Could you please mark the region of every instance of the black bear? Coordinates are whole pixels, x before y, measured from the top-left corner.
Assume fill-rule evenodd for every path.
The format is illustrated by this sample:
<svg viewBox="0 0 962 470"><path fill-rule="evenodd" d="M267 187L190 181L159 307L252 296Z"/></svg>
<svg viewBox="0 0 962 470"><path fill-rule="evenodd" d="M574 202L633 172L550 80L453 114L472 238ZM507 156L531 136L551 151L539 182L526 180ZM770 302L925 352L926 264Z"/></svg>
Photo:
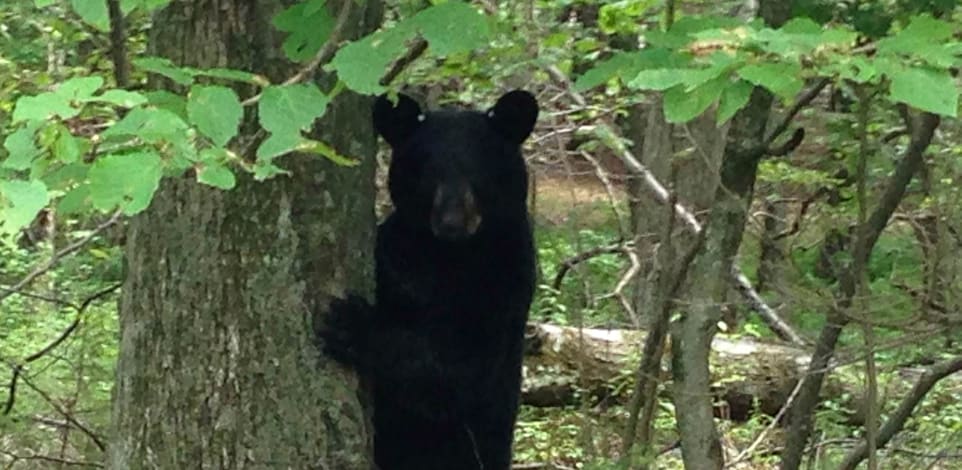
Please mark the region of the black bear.
<svg viewBox="0 0 962 470"><path fill-rule="evenodd" d="M388 187L395 209L378 228L376 251L376 303L372 306L357 295L334 301L320 334L326 354L373 379L375 461L381 470L505 470L511 468L513 431L519 404L524 330L536 280L533 237L526 205L527 170L519 148L532 131L539 111L533 95L519 89L505 94L488 111L452 110L423 112L414 100L401 94L396 105L383 96L377 99L373 112L374 125L393 150Z"/></svg>

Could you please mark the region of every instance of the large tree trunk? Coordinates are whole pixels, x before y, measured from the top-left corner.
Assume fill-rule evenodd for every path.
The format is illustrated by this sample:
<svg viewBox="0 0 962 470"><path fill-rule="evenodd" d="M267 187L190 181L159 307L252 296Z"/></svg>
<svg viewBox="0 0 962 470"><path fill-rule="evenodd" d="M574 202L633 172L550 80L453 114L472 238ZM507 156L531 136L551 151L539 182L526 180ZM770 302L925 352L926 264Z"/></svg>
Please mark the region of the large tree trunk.
<svg viewBox="0 0 962 470"><path fill-rule="evenodd" d="M373 292L374 196L373 183L375 136L370 124L368 98L343 92L330 107L317 133L344 154L360 158L363 164L354 168L337 167L318 157L292 156L280 161L293 175L259 183L241 176L235 189L224 192L200 185L187 178L166 178L149 209L131 221L126 246L128 273L121 301L121 342L116 381L109 466L116 469L165 468L371 468L366 421L351 375L321 359L313 343L312 312L346 289ZM156 16L150 40L151 54L171 58L175 63L203 67L219 66L256 71L280 82L299 67L288 62L278 47L283 37L272 28L271 19L287 2L275 0L175 0ZM343 37L354 38L374 28L380 20L380 3L370 0L355 8ZM243 129L253 128L250 113ZM340 2L329 2L330 8L340 8Z"/></svg>

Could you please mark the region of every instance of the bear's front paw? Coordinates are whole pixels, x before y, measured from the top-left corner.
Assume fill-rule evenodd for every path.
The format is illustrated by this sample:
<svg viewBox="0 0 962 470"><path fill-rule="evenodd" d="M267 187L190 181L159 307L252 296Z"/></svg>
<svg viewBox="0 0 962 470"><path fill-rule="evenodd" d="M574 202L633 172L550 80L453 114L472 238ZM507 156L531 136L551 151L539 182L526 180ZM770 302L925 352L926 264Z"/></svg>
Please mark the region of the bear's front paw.
<svg viewBox="0 0 962 470"><path fill-rule="evenodd" d="M373 308L367 300L357 295L350 295L344 299L335 299L330 303L328 312L318 334L324 354L341 363L354 366L358 364L360 341L364 328L368 327L373 316Z"/></svg>

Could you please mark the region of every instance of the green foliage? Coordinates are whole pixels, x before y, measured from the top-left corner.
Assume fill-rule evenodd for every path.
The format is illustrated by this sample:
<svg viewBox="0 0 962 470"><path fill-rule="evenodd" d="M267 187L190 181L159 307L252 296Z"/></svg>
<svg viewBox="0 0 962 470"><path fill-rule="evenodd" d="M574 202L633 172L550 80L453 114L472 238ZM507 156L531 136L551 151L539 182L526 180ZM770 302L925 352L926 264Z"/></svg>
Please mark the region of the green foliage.
<svg viewBox="0 0 962 470"><path fill-rule="evenodd" d="M798 18L777 29L741 24L732 25L719 18L688 18L675 24L669 31L653 37L649 48L637 53L620 53L585 73L576 84L582 90L613 80L619 80L630 89L665 91L664 112L670 122L686 122L699 115L714 103L719 103L718 122L722 124L747 103L748 89L737 77L769 91L784 101L792 100L803 89L805 79L820 77L889 87L888 99L941 115L955 117L958 109L959 88L949 70L962 63L962 44L957 40L958 24L921 14L911 17L903 30L878 42L878 49L859 48L856 30L843 25L822 27L808 18Z"/></svg>
<svg viewBox="0 0 962 470"><path fill-rule="evenodd" d="M317 154L339 165L357 165L356 159L338 153L330 145L304 136L316 119L322 117L332 96L346 87L362 93L376 93L385 89L378 83L388 64L401 55L406 41L420 34L436 56L456 55L486 45L490 34L489 20L468 3L452 1L429 7L385 30L345 45L327 66L342 81L328 94L312 83L274 85L265 77L245 71L220 68L202 69L177 65L164 58L140 56L132 61L138 73L163 77L181 90L138 92L112 87L98 74L68 78L51 90L25 94L17 99L11 116L14 127L4 140L5 156L0 155L0 178L16 178L0 192L0 225L6 235L17 234L49 201L56 201L71 213L87 205L101 211L121 210L130 216L148 207L162 177L192 170L198 181L223 190L235 187L237 170L251 173L258 180L288 173L277 163L277 158L292 152ZM334 31L335 21L325 0L308 0L294 4L274 18L275 27L287 34L283 48L290 60L303 61L315 56ZM242 155L233 144L246 113L244 107L255 102L265 137L252 155ZM94 27L104 30L110 25L105 0L75 1L70 4L75 14ZM160 0L125 0L122 5L124 13L149 12L168 3ZM76 120L104 122L96 136L75 135L73 124ZM259 97L242 101L237 91L244 85L262 88ZM36 7L58 9L54 2L38 1Z"/></svg>

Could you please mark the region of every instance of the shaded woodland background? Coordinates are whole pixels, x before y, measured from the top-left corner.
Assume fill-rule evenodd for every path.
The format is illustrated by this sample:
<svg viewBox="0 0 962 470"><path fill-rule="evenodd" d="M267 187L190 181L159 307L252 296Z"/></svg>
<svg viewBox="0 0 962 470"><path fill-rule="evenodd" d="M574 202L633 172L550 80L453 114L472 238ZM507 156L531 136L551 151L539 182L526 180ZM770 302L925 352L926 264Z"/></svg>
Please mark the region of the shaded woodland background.
<svg viewBox="0 0 962 470"><path fill-rule="evenodd" d="M541 283L532 309L522 414L516 432L516 469L714 468L724 459L726 468L962 468L962 256L962 142L958 118L958 67L962 66L962 6L952 0L742 2L545 0L524 2L485 0L470 3L490 24L483 47L443 54L420 37L401 42L378 77L432 105L488 106L504 89L522 87L537 94L543 116L525 150L532 176L530 206L536 225ZM147 216L124 214L138 194L134 189L100 206L70 192L84 184L71 165L22 164L24 122L17 118L18 103L76 77L101 76L117 88L149 91L177 72L144 62L160 1L141 1L126 14L122 49L111 36L110 19L119 16L59 1L8 0L0 4L0 124L5 141L0 172L0 233L0 358L6 370L0 377L0 464L5 468L109 467L115 370L122 348L118 305L133 267L125 250L130 232L163 225L164 195ZM86 164L97 158L102 133L123 117L125 110L87 108L29 136L35 146ZM775 75L763 70L729 98L698 95L713 78L691 86L678 80L714 66L712 56L741 47L759 62L803 64ZM382 146L374 159L325 171L373 173L377 192L341 179L337 202L375 199L378 217L391 209L384 186L387 153ZM17 179L42 173L51 195L23 228L15 224ZM307 10L273 23L290 36L302 35L301 63L326 46ZM427 1L384 1L386 31L431 6ZM205 185L245 192L254 185L234 161L236 177L208 174ZM631 57L659 46L683 50L698 66ZM787 23L792 26L746 47L731 38ZM901 74L920 73L907 81L872 61L896 50ZM727 99L743 103L718 126ZM291 66L269 78L277 84L298 71ZM338 152L314 151L340 165ZM691 33L682 41L663 32L673 30ZM343 224L336 237L355 234Z"/></svg>

